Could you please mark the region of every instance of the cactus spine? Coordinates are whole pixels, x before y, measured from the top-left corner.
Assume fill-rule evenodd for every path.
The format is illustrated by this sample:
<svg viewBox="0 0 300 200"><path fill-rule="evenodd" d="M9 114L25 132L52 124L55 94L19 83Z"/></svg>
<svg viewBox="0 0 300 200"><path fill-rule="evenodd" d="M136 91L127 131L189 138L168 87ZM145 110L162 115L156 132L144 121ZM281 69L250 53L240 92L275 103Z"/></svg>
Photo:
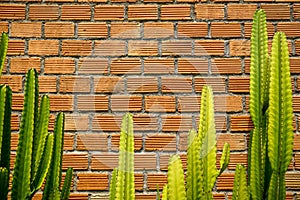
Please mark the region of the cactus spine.
<svg viewBox="0 0 300 200"><path fill-rule="evenodd" d="M235 175L234 180L234 188L235 188L233 192L232 199L233 200L248 200L249 198L247 182L246 173L246 168L242 165L238 164L236 167Z"/></svg>

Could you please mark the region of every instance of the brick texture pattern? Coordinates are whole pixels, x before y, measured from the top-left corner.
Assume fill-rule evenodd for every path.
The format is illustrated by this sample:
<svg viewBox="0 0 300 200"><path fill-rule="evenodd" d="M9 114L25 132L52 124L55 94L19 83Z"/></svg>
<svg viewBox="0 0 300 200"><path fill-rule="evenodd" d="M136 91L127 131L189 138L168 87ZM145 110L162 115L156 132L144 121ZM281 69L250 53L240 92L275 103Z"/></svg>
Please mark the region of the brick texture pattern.
<svg viewBox="0 0 300 200"><path fill-rule="evenodd" d="M187 133L189 129L198 127L201 90L204 84L212 85L215 96L215 102L217 137L217 149L221 150L225 141L231 145L231 159L228 170L218 179L214 191L215 199L231 199L235 166L238 162L247 165L247 154L249 133L253 126L248 110L249 102L249 82L251 19L256 9L261 7L267 11L268 29L270 40L276 30L286 31L290 49L293 92L295 137L294 156L286 176L288 192L287 199L300 198L300 127L299 123L300 105L300 75L300 0L247 0L243 1L233 0L202 0L143 0L21 0L15 1L1 0L0 5L0 31L7 31L10 37L8 53L4 71L0 81L10 85L13 91L12 140L12 168L17 144L20 113L22 109L24 77L26 71L30 68L35 68L39 72L40 92L49 94L51 101L51 117L50 130L53 130L55 114L59 111L66 112L65 148L63 168L72 167L76 170L70 199L108 199L109 181L112 169L117 166L118 147L121 118L126 111L132 112L134 117L135 143L135 164L136 200L155 199L157 183L161 189L167 180L166 174L169 155L175 153L180 153L186 168ZM40 199L39 193L35 199Z"/></svg>

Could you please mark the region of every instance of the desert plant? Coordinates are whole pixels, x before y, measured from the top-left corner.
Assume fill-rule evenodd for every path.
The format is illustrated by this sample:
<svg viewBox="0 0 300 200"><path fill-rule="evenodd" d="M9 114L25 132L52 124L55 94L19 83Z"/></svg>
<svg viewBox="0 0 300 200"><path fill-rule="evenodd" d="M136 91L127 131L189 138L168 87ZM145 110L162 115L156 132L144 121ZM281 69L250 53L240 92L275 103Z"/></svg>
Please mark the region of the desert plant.
<svg viewBox="0 0 300 200"><path fill-rule="evenodd" d="M133 123L132 114L127 113L123 117L122 121L120 138L119 147L119 160L118 169L115 169L113 173L112 178L110 189L110 200L116 199L117 200L135 200L134 175L134 146Z"/></svg>
<svg viewBox="0 0 300 200"><path fill-rule="evenodd" d="M238 164L236 167L235 175L234 180L234 186L235 190L233 191L232 200L248 200L249 198L248 188L247 181L246 168L242 165Z"/></svg>
<svg viewBox="0 0 300 200"><path fill-rule="evenodd" d="M4 65L7 52L8 46L8 34L4 32L3 32L1 36L0 45L0 74L1 76Z"/></svg>

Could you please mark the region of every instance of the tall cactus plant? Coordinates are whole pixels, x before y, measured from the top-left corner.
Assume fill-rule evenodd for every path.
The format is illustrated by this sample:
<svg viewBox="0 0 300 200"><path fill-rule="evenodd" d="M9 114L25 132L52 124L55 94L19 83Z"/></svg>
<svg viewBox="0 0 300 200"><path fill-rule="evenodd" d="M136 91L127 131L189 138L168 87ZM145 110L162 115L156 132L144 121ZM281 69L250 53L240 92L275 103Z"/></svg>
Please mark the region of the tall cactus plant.
<svg viewBox="0 0 300 200"><path fill-rule="evenodd" d="M113 172L112 180L110 188L110 200L135 200L134 175L134 146L133 123L132 114L126 113L123 118L122 122L120 138L119 153L119 162L118 169Z"/></svg>
<svg viewBox="0 0 300 200"><path fill-rule="evenodd" d="M235 188L233 192L232 199L233 200L247 200L249 199L249 195L247 183L246 168L242 165L238 164L236 167L234 182L234 188Z"/></svg>

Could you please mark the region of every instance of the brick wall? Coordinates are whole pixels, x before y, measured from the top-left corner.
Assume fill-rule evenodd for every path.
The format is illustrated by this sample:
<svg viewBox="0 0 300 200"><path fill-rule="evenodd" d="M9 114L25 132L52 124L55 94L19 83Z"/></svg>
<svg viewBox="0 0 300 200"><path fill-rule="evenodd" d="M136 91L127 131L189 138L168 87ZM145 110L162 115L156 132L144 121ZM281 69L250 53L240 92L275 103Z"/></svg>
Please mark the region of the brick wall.
<svg viewBox="0 0 300 200"><path fill-rule="evenodd" d="M215 95L216 124L218 133L217 147L220 151L224 142L230 143L232 153L229 168L217 181L215 191L215 199L230 199L232 190L235 164L240 163L247 164L247 138L252 126L248 111L249 97L249 41L251 33L251 19L255 10L260 7L266 10L268 21L268 32L271 39L275 31L281 30L286 32L290 46L292 82L294 95L295 129L295 153L287 174L288 199L293 199L300 191L300 144L298 115L300 111L299 85L300 63L300 0L294 0L243 0L219 0L198 2L197 0L109 0L18 0L14 1L0 0L0 31L8 31L10 37L8 55L5 70L0 82L9 84L13 89L12 148L16 149L19 118L22 107L24 75L28 68L38 69L41 93L48 93L51 100L51 128L53 128L54 115L58 111L66 112L65 152L63 162L63 167L74 167L75 175L71 199L107 199L109 178L112 170L117 164L117 155L121 115L128 111L134 113L135 143L135 160L137 199L155 199L157 183L161 189L166 180L167 163L170 154L180 153L185 164L187 144L187 133L190 128L197 127L201 87L205 84L212 85Z"/></svg>

